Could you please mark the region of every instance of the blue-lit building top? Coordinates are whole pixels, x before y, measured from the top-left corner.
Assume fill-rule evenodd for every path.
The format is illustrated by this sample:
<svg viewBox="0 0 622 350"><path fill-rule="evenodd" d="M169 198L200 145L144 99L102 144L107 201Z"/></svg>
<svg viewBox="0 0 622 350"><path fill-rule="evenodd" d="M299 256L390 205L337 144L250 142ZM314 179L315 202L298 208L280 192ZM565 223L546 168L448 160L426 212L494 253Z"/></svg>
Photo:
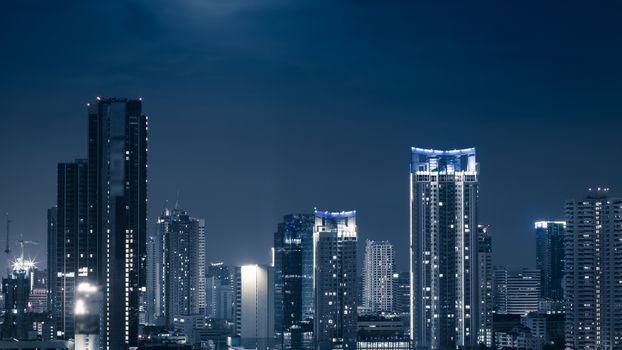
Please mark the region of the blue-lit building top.
<svg viewBox="0 0 622 350"><path fill-rule="evenodd" d="M322 211L315 209L314 213L316 217L331 218L351 218L356 217L356 210L346 211L335 212L329 211Z"/></svg>
<svg viewBox="0 0 622 350"><path fill-rule="evenodd" d="M476 159L476 151L474 147L470 148L449 150L441 150L412 147L411 150L412 155L411 168L411 173L430 172L444 172L448 173L461 172L470 172L474 173L478 171L478 165Z"/></svg>

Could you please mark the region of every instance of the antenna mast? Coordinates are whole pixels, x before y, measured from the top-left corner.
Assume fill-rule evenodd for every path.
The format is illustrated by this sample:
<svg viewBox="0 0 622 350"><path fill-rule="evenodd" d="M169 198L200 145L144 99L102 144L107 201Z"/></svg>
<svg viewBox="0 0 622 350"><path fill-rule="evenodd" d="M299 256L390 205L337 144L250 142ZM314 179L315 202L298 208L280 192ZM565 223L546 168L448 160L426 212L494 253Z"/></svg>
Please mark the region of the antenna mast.
<svg viewBox="0 0 622 350"><path fill-rule="evenodd" d="M11 251L10 248L9 241L10 243L10 223L13 221L9 219L9 215L10 214L6 213L6 242L5 253L9 256Z"/></svg>

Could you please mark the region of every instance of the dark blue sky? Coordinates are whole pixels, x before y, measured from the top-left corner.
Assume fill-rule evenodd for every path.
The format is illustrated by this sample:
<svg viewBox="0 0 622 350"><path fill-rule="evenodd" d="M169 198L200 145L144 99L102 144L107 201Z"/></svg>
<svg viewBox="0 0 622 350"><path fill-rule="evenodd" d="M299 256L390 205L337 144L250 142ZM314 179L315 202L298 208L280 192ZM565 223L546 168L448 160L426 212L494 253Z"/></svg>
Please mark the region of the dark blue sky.
<svg viewBox="0 0 622 350"><path fill-rule="evenodd" d="M56 163L86 156L86 103L98 96L144 97L144 110L150 117L149 177L150 231L165 199L174 200L179 189L183 208L207 219L209 259L236 263L268 261L273 231L284 213L312 211L313 207L332 209L357 209L360 238L389 239L397 245L399 267L406 270L408 235L408 167L410 146L445 148L476 147L481 168L480 221L493 225L495 263L534 265L533 220L562 217L563 201L583 194L585 187L599 185L621 188L622 66L622 5L617 1L487 1L465 2L411 1L162 0L89 2L6 0L0 12L0 210L15 217L14 232L41 241L42 245L29 251L44 261L46 208L56 203Z"/></svg>

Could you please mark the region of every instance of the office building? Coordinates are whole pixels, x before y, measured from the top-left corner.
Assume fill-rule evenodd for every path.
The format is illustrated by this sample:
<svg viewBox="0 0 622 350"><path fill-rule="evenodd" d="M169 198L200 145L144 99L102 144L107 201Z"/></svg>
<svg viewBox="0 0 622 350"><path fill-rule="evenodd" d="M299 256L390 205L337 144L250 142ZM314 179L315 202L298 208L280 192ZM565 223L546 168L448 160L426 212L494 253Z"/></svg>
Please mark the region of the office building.
<svg viewBox="0 0 622 350"><path fill-rule="evenodd" d="M566 228L564 241L565 245L564 291L568 308L566 312L566 329L565 340L567 349L615 349L622 348L622 292L621 284L622 278L622 228L621 222L622 214L622 199L610 197L608 189L592 190L586 197L567 201L565 206Z"/></svg>
<svg viewBox="0 0 622 350"><path fill-rule="evenodd" d="M303 331L303 323L313 317L313 236L314 214L291 214L285 216L274 234L275 301L275 324L277 343L283 346L286 338L290 339L289 346L294 348L301 349L305 340L310 336Z"/></svg>
<svg viewBox="0 0 622 350"><path fill-rule="evenodd" d="M5 340L10 339L15 339L22 340L30 338L29 331L32 331L32 323L28 316L28 299L30 291L30 285L29 274L34 265L31 261L24 259L23 255L11 264L11 274L2 280L2 289L4 300L4 319L1 328L1 338Z"/></svg>
<svg viewBox="0 0 622 350"><path fill-rule="evenodd" d="M77 160L69 163L59 163L57 169L57 206L48 213L49 229L50 238L48 242L50 259L50 277L54 284L50 289L52 295L51 299L54 304L49 307L52 312L58 339L74 339L74 317L73 313L75 289L80 280L95 279L94 273L95 263L90 257L94 255L98 244L95 236L88 231L87 221L88 217L88 199L87 195L88 177L88 162L84 160ZM56 212L56 218L52 217Z"/></svg>
<svg viewBox="0 0 622 350"><path fill-rule="evenodd" d="M478 273L479 279L479 296L480 300L479 309L478 343L491 348L493 341L493 287L492 243L492 238L489 233L489 225L478 225L479 245L478 249L479 253L479 260L478 258L479 269Z"/></svg>
<svg viewBox="0 0 622 350"><path fill-rule="evenodd" d="M541 288L542 298L546 299L559 300L563 299L562 279L563 277L564 252L563 239L564 241L565 221L539 221L535 223L536 245L536 268L540 270L541 276Z"/></svg>
<svg viewBox="0 0 622 350"><path fill-rule="evenodd" d="M162 246L156 236L148 236L146 244L147 255L146 274L146 290L144 294L145 313L144 320L144 325L158 325L162 326L164 323L160 313L161 308L160 275L162 272Z"/></svg>
<svg viewBox="0 0 622 350"><path fill-rule="evenodd" d="M357 304L356 300L357 290L357 234L356 211L332 212L316 210L314 228L314 295L315 299L314 332L315 345L317 350L338 349L354 349L356 345L357 323Z"/></svg>
<svg viewBox="0 0 622 350"><path fill-rule="evenodd" d="M162 270L159 283L159 303L162 310L158 313L165 318L168 326L172 326L174 317L204 314L206 293L205 288L205 224L204 219L193 218L185 211L181 210L176 206L174 210L164 209L157 221L157 242L161 245L157 250L162 260L160 264Z"/></svg>
<svg viewBox="0 0 622 350"><path fill-rule="evenodd" d="M233 284L235 289L235 336L239 341L241 348L250 349L264 350L272 348L274 344L274 273L272 267L263 265L247 265L235 268Z"/></svg>
<svg viewBox="0 0 622 350"><path fill-rule="evenodd" d="M74 308L75 322L75 348L81 350L99 350L101 345L100 317L102 308L101 293L98 287L87 282L83 282L76 286L75 304Z"/></svg>
<svg viewBox="0 0 622 350"><path fill-rule="evenodd" d="M368 311L372 313L383 312L394 312L393 287L394 257L393 245L387 241L376 241L366 240L365 253L363 267L363 303Z"/></svg>
<svg viewBox="0 0 622 350"><path fill-rule="evenodd" d="M53 321L55 313L52 308L58 306L55 297L56 280L58 271L57 262L58 257L57 254L57 225L58 211L56 205L47 210L47 290L48 301L47 302L52 319Z"/></svg>
<svg viewBox="0 0 622 350"><path fill-rule="evenodd" d="M47 270L42 270L34 268L29 272L30 290L28 300L28 311L34 313L43 314L48 312L48 288L47 282L48 274Z"/></svg>
<svg viewBox="0 0 622 350"><path fill-rule="evenodd" d="M147 199L147 143L148 119L142 112L142 100L112 99L98 99L88 107L88 189L87 252L84 256L84 265L78 268L86 268L89 276L88 280L102 287L103 304L101 344L104 349L123 349L137 346L142 293L146 288L146 245ZM91 281L91 273L98 277L96 281Z"/></svg>
<svg viewBox="0 0 622 350"><path fill-rule="evenodd" d="M358 330L357 349L364 350L410 350L410 340L407 327L402 317L394 314L368 314L358 316L358 321L357 326Z"/></svg>
<svg viewBox="0 0 622 350"><path fill-rule="evenodd" d="M479 262L477 209L478 201L478 179L479 171L474 148L458 150L440 150L412 148L412 159L410 173L410 210L411 274L412 278L411 335L414 348L439 349L455 349L461 347L471 347L477 345L479 312Z"/></svg>
<svg viewBox="0 0 622 350"><path fill-rule="evenodd" d="M494 297L495 313L508 314L526 315L531 312L535 312L539 310L539 306L541 290L540 283L541 279L540 270L525 268L517 270L510 269L506 266L498 266L494 268Z"/></svg>
<svg viewBox="0 0 622 350"><path fill-rule="evenodd" d="M394 308L394 312L401 315L405 314L409 314L410 310L410 273L408 272L393 273ZM410 317L408 316L406 321L410 322Z"/></svg>

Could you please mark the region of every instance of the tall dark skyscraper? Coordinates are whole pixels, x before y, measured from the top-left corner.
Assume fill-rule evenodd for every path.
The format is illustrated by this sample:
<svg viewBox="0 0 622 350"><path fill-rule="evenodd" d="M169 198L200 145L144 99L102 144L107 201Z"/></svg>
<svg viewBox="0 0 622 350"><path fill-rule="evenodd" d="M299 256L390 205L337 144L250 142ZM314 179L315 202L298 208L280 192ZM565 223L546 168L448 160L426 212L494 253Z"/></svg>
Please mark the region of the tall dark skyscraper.
<svg viewBox="0 0 622 350"><path fill-rule="evenodd" d="M96 274L103 293L103 310L101 326L103 349L121 349L137 346L141 295L146 289L146 232L147 210L147 142L148 118L141 113L142 100L115 99L98 99L88 107L88 224L89 244L86 265Z"/></svg>
<svg viewBox="0 0 622 350"><path fill-rule="evenodd" d="M478 224L477 217L479 168L474 148L458 150L439 150L412 148L412 159L410 176L411 268L412 281L411 334L414 348L440 349L444 350L477 345L479 304Z"/></svg>
<svg viewBox="0 0 622 350"><path fill-rule="evenodd" d="M56 213L56 228L49 227L52 236L49 240L50 250L48 254L53 255L54 260L50 269L54 285L50 287L53 294L53 304L49 307L52 311L56 330L56 337L63 339L72 339L74 335L74 314L73 316L75 288L82 281L95 278L94 264L90 264L90 256L93 252L93 245L97 246L94 238L87 230L88 205L87 201L88 171L88 164L86 160L76 160L75 162L58 164L57 183L57 206L55 210L50 210L49 215ZM54 218L49 218L51 225Z"/></svg>
<svg viewBox="0 0 622 350"><path fill-rule="evenodd" d="M542 298L559 300L563 299L563 292L562 283L564 263L564 242L565 222L561 221L539 221L535 223L536 243L536 267L540 270L541 276L541 288Z"/></svg>
<svg viewBox="0 0 622 350"><path fill-rule="evenodd" d="M315 297L314 334L316 349L320 350L341 349L352 349L356 348L357 330L357 234L356 211L334 212L319 211L315 210L314 237L314 291Z"/></svg>
<svg viewBox="0 0 622 350"><path fill-rule="evenodd" d="M313 316L313 227L315 219L313 214L291 214L285 216L283 222L279 224L274 236L275 294L275 331L278 343L286 348L293 348L302 349L304 339L302 322Z"/></svg>
<svg viewBox="0 0 622 350"><path fill-rule="evenodd" d="M394 306L395 304L394 311L402 315L409 314L410 310L410 272L401 272L399 273L394 273L393 276Z"/></svg>
<svg viewBox="0 0 622 350"><path fill-rule="evenodd" d="M47 210L47 267L48 279L47 283L48 291L48 308L53 319L55 316L54 308L58 306L56 302L56 282L58 269L57 268L57 231L57 226L58 210L55 205ZM53 334L54 338L57 334Z"/></svg>
<svg viewBox="0 0 622 350"><path fill-rule="evenodd" d="M622 199L610 197L607 189L597 189L583 198L567 201L565 207L566 228L565 235L565 267L564 271L565 295L568 308L566 312L566 332L565 337L566 349L618 349L622 348L622 265Z"/></svg>

